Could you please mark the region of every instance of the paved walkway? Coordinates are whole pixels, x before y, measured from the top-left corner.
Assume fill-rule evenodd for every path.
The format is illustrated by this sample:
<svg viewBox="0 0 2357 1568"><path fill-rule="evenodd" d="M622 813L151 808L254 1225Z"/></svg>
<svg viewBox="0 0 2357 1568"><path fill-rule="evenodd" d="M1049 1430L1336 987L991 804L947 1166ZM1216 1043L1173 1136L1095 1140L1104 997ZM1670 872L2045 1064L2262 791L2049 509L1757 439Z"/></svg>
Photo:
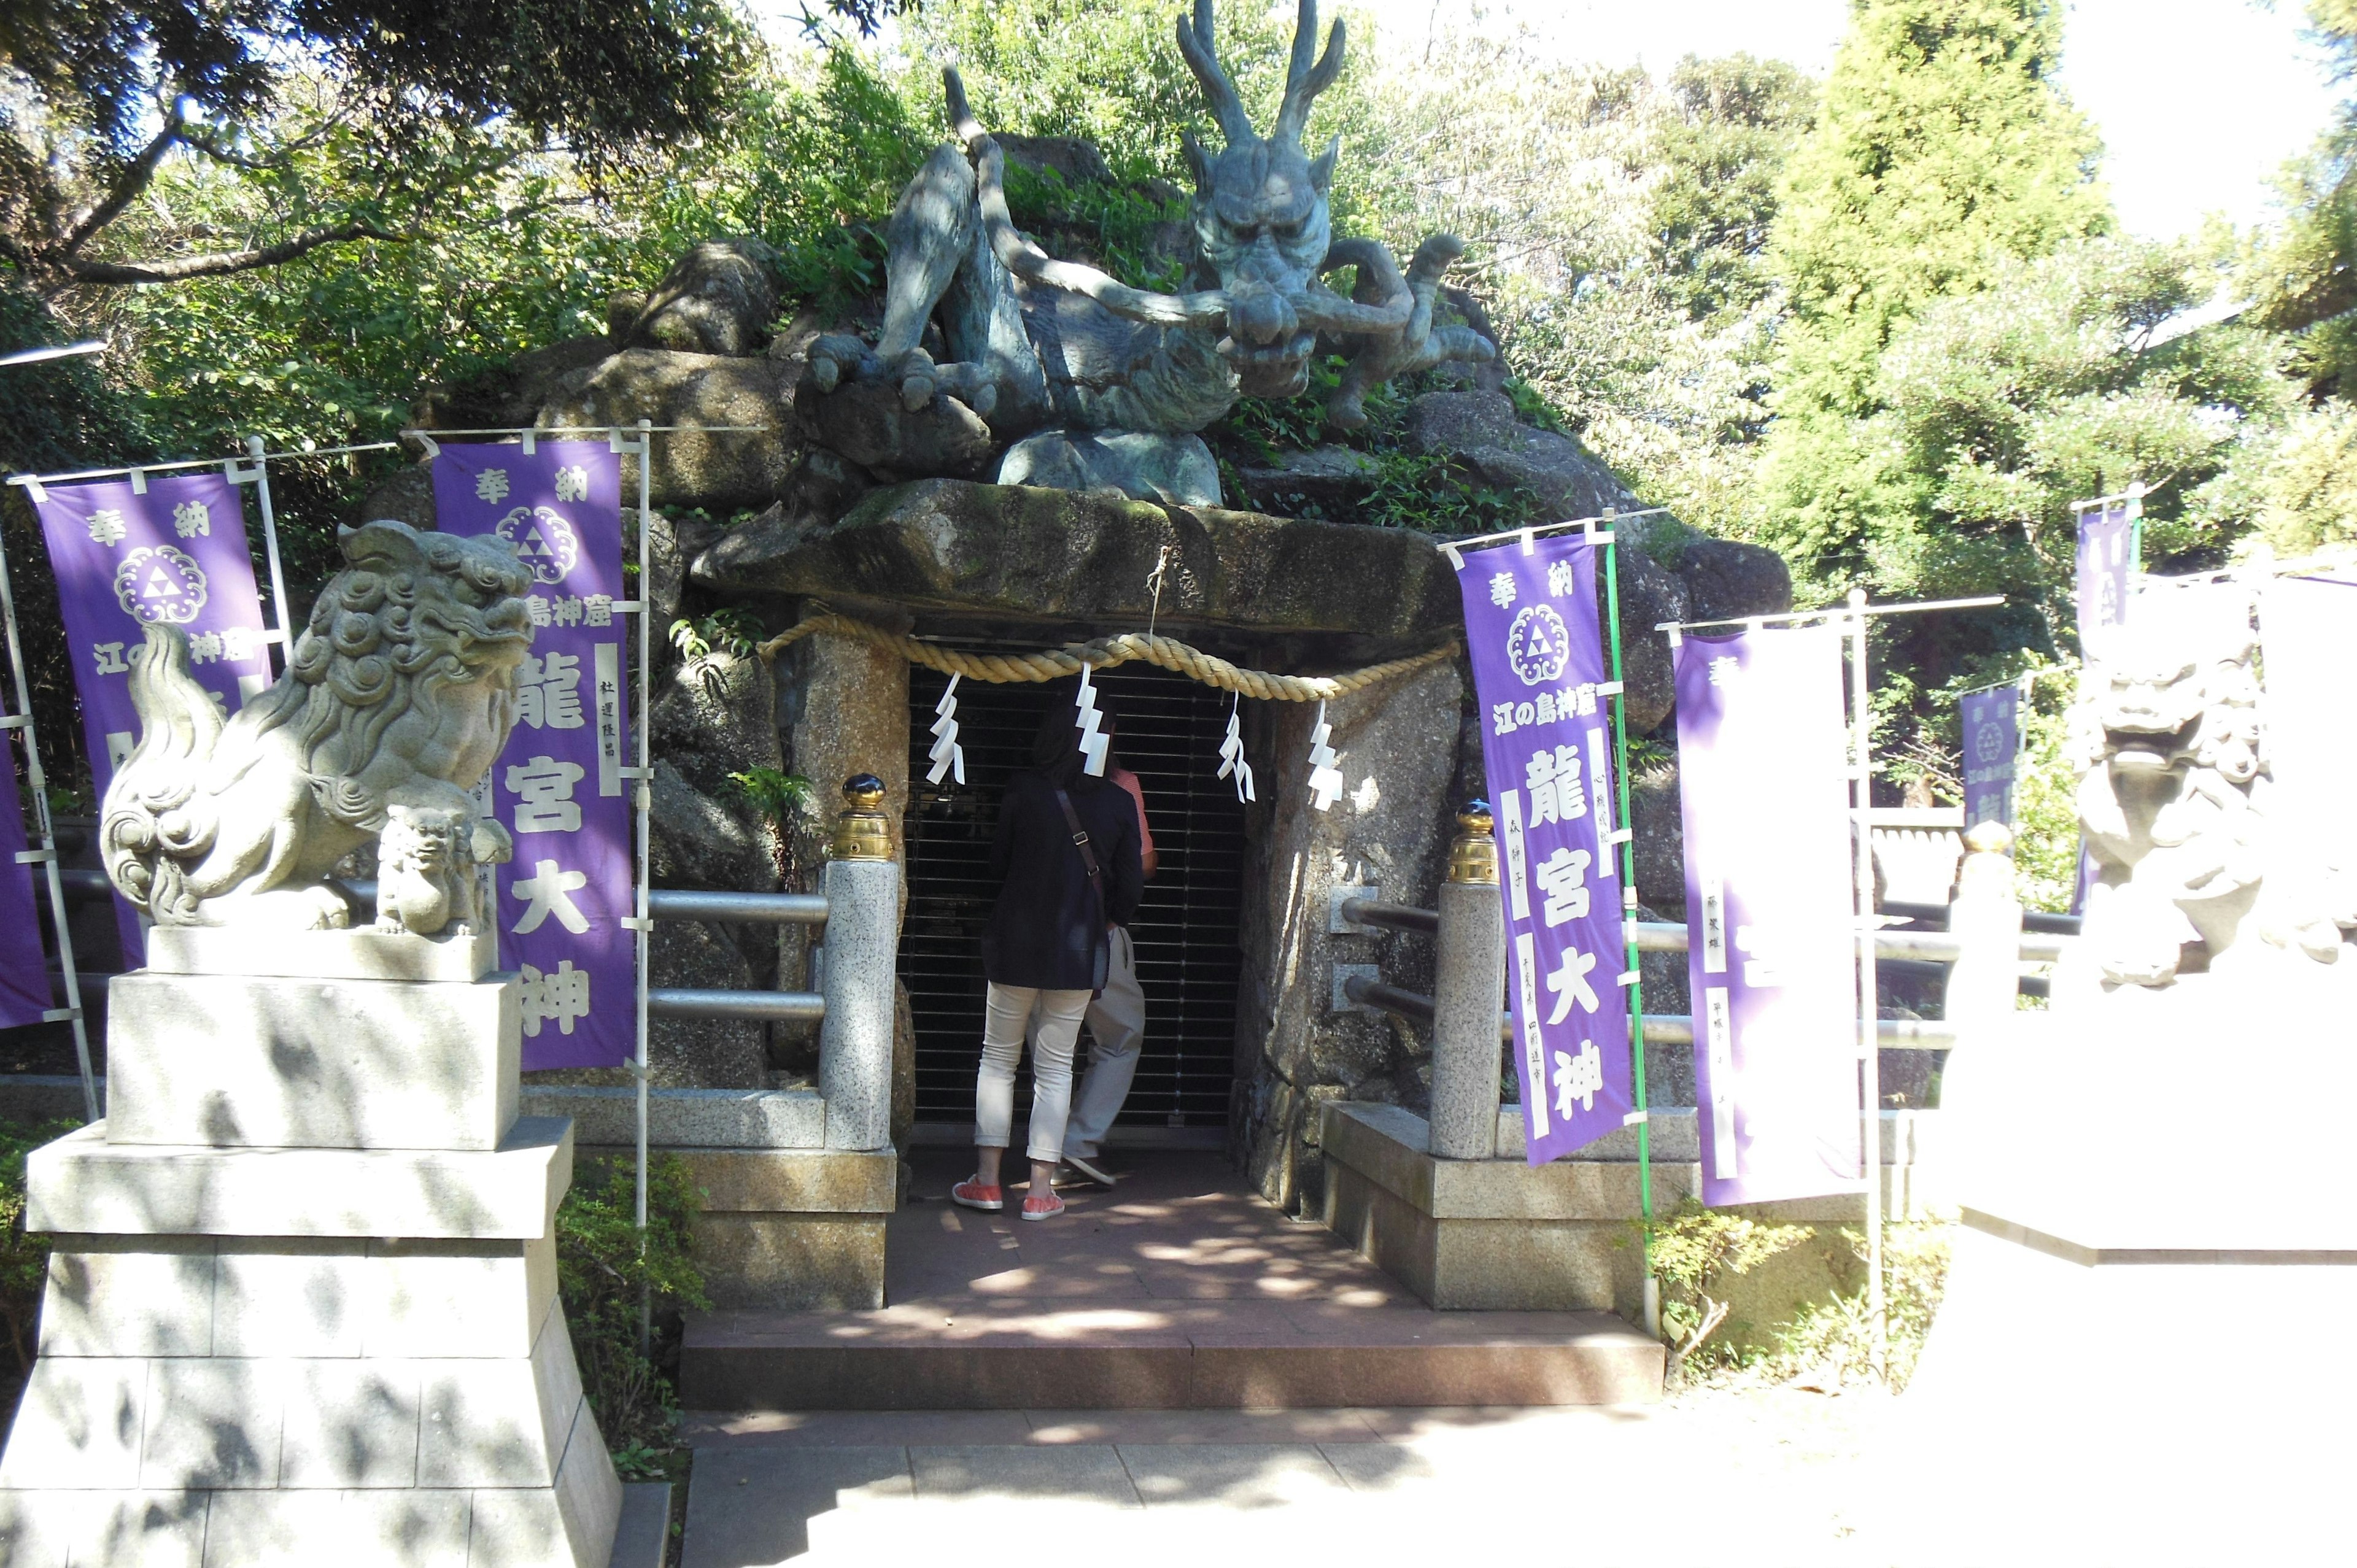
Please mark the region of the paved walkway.
<svg viewBox="0 0 2357 1568"><path fill-rule="evenodd" d="M689 1419L694 1457L683 1568L910 1564L999 1556L1045 1568L1061 1564L1268 1562L1297 1552L1351 1564L1427 1563L1549 1542L1548 1563L1842 1563L1870 1561L1856 1538L1861 1454L1889 1411L1880 1396L1772 1392L1707 1395L1648 1406L1491 1410L825 1412Z"/></svg>

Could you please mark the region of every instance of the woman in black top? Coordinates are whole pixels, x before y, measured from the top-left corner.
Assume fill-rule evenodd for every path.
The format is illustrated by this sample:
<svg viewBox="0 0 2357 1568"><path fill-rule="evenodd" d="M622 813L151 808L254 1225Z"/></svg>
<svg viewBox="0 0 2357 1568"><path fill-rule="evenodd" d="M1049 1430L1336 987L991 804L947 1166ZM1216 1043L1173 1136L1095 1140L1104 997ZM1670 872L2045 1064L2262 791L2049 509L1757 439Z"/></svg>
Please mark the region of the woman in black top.
<svg viewBox="0 0 2357 1568"><path fill-rule="evenodd" d="M956 1203L994 1211L1004 1208L999 1165L1010 1135L1015 1070L1035 1011L1040 1015L1033 1056L1034 1092L1028 1135L1031 1182L1021 1217L1041 1220L1063 1210L1051 1187L1070 1105L1073 1046L1092 992L1105 983L1112 927L1130 922L1143 883L1135 803L1125 790L1086 773L1074 703L1060 703L1044 716L1033 746L1030 769L1015 776L1001 800L991 866L1003 884L982 944L988 994L983 1056L977 1076L977 1168L974 1176L952 1189Z"/></svg>

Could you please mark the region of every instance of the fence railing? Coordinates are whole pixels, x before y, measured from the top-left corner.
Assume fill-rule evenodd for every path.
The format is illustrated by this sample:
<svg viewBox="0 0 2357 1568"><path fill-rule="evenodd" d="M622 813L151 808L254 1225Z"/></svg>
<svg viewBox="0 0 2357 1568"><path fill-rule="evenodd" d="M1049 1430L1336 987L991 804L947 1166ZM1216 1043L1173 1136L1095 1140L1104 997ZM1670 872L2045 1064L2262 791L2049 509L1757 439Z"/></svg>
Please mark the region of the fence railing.
<svg viewBox="0 0 2357 1568"><path fill-rule="evenodd" d="M1499 1043L1513 1035L1511 1014L1499 1008L1504 986L1504 935L1495 882L1444 883L1436 910L1355 897L1340 902L1340 918L1353 925L1437 936L1434 995L1427 995L1363 974L1348 975L1339 988L1346 1001L1430 1026L1435 1035L1429 1152L1448 1158L1489 1158L1493 1153L1500 1086ZM2001 986L2009 946L2012 966L2058 961L2079 928L2076 917L2023 915L2017 907L1994 940L1984 931L1985 916L1966 920L1967 930L1881 929L1873 939L1878 961L1953 981L1958 966L1968 961L1991 971ZM1950 1020L1879 1019L1876 1033L1883 1048L1943 1049L1956 1045L1960 1028ZM1640 952L1684 953L1689 949L1688 928L1681 924L1631 921L1631 940ZM1642 1036L1647 1045L1692 1045L1695 1034L1691 1015L1647 1015ZM1884 912L1929 924L1949 924L1949 908L1888 907ZM1988 989L1988 977L1975 974L1975 1005L1995 1005L1977 993ZM2044 982L2021 976L2019 990L2042 994Z"/></svg>

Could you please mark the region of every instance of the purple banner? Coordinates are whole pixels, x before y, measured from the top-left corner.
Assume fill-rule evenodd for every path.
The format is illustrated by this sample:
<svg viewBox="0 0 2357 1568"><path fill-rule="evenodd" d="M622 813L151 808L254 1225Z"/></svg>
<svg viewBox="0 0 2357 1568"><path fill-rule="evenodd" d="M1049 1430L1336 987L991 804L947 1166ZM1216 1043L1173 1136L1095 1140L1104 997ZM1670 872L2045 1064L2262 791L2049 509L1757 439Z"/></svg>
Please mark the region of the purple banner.
<svg viewBox="0 0 2357 1568"><path fill-rule="evenodd" d="M16 781L13 748L0 741L0 750L8 754L0 763L0 1028L39 1023L50 1004L50 986L35 898L34 868L16 858L28 848Z"/></svg>
<svg viewBox="0 0 2357 1568"><path fill-rule="evenodd" d="M55 577L81 708L87 750L101 803L113 772L138 739L139 724L128 692L129 653L140 646L148 622L178 625L188 638L192 674L229 714L272 683L263 617L239 491L221 472L150 476L143 492L127 480L48 487L36 502ZM144 939L137 913L117 897L125 969L136 968L144 959Z"/></svg>
<svg viewBox="0 0 2357 1568"><path fill-rule="evenodd" d="M2103 509L2082 511L2078 516L2075 596L2079 627L2083 639L2089 628L2117 624L2126 614L2135 521L2133 505L2121 499Z"/></svg>
<svg viewBox="0 0 2357 1568"><path fill-rule="evenodd" d="M1596 583L1596 547L1568 532L1523 546L1509 544L1467 555L1458 567L1500 856L1509 986L1530 1165L1544 1165L1622 1127L1632 1109L1630 1010L1620 977L1625 958L1620 877L1612 843L1612 753Z"/></svg>
<svg viewBox="0 0 2357 1568"><path fill-rule="evenodd" d="M2019 744L2019 687L2011 684L1964 695L1960 703L1964 821L1967 829L1986 821L2011 825L2013 819L2013 790Z"/></svg>
<svg viewBox="0 0 2357 1568"><path fill-rule="evenodd" d="M636 959L633 933L621 922L634 911L631 808L622 775L627 741L622 617L613 607L623 597L619 460L605 442L543 442L529 455L520 445L445 444L431 463L439 528L446 532L506 539L536 580L527 600L535 628L533 648L518 671L518 724L488 779L487 809L514 837L514 859L493 872L502 960L523 980L523 1069L622 1066L636 1053Z"/></svg>
<svg viewBox="0 0 2357 1568"><path fill-rule="evenodd" d="M1675 683L1704 1203L1712 1206L1863 1191L1854 865L1848 798L1842 635L1837 628L1763 628L1724 639L1686 638L1675 652Z"/></svg>

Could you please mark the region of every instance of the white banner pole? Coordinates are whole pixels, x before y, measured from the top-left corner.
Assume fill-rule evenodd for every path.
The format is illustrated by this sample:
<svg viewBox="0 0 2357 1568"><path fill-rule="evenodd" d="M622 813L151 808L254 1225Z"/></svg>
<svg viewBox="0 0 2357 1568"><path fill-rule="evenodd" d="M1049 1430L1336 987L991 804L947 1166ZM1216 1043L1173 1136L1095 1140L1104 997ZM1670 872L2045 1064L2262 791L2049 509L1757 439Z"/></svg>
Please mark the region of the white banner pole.
<svg viewBox="0 0 2357 1568"><path fill-rule="evenodd" d="M266 564L273 596L274 623L279 634L281 671L290 664L293 648L289 609L283 571L264 439L257 435L245 437L245 445L254 467L257 497L264 535Z"/></svg>
<svg viewBox="0 0 2357 1568"><path fill-rule="evenodd" d="M0 620L4 620L17 700L14 726L24 729L27 779L42 847L27 856L45 865L53 924L68 1005L43 1013L45 1023L62 1020L70 1022L88 1121L95 1122L102 1117L68 917L59 857L46 787L5 545L0 543Z"/></svg>
<svg viewBox="0 0 2357 1568"><path fill-rule="evenodd" d="M1858 1036L1862 1094L1861 1125L1865 1183L1871 1362L1878 1380L1886 1374L1887 1321L1883 1268L1879 1080L1873 847L1871 840L1871 734L1867 669L1866 593L1854 587L1848 595L1849 614L1846 628L1849 641L1852 725L1857 965L1859 1004Z"/></svg>
<svg viewBox="0 0 2357 1568"><path fill-rule="evenodd" d="M637 843L636 950L637 977L636 996L636 1219L644 1261L649 1220L649 1002L651 933L651 484L652 421L638 421L639 566L638 602L639 652L637 686L638 772L635 799ZM642 1283L640 1309L640 1353L650 1353L651 1341L651 1290Z"/></svg>

